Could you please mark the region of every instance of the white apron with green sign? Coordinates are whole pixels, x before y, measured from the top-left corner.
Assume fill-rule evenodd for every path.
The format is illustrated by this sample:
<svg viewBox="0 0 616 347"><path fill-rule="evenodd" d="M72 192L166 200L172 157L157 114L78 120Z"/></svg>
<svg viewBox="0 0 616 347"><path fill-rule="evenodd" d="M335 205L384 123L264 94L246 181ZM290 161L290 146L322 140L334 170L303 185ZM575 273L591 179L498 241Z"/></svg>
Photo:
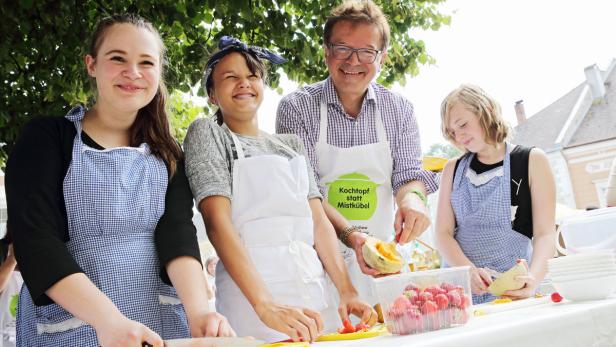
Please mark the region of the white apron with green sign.
<svg viewBox="0 0 616 347"><path fill-rule="evenodd" d="M0 326L1 332L0 347L14 347L16 344L16 313L19 294L23 281L20 271L13 271L6 286L0 295Z"/></svg>
<svg viewBox="0 0 616 347"><path fill-rule="evenodd" d="M393 236L394 212L394 204L391 181L393 168L393 161L380 111L375 103L375 122L378 139L376 143L344 148L327 144L327 105L323 99L320 106L320 129L318 141L315 146L315 150L318 161L318 171L320 178L320 183L326 187L326 197L329 204L333 206L351 223L372 236L382 240L388 240ZM353 251L340 243L343 254L353 282L361 297L372 305L378 302L375 286L372 278L362 273L357 263L356 257Z"/></svg>

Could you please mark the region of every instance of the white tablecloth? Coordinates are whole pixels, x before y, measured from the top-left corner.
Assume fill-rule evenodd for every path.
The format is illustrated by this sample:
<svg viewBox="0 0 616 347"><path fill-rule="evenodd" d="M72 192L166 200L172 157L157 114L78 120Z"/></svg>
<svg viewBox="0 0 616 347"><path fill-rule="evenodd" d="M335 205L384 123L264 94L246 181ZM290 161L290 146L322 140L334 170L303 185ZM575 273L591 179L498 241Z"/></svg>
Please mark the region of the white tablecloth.
<svg viewBox="0 0 616 347"><path fill-rule="evenodd" d="M401 336L384 336L368 339L348 341L320 342L312 345L320 347L367 346L400 347L440 347L444 346L467 347L495 346L504 347L541 346L570 347L616 347L616 294L609 298L600 301L550 303L474 317L464 326L415 335Z"/></svg>

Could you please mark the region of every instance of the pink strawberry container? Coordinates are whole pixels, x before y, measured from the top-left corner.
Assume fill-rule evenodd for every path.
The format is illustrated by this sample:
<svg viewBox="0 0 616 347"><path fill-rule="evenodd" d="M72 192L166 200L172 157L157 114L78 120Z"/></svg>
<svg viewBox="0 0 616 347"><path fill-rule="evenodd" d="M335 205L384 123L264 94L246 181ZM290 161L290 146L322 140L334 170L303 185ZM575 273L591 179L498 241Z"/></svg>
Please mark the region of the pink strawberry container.
<svg viewBox="0 0 616 347"><path fill-rule="evenodd" d="M467 323L472 313L472 301L469 272L470 266L458 267L403 273L375 279L378 296L386 326L392 334L405 335L425 332L463 325Z"/></svg>

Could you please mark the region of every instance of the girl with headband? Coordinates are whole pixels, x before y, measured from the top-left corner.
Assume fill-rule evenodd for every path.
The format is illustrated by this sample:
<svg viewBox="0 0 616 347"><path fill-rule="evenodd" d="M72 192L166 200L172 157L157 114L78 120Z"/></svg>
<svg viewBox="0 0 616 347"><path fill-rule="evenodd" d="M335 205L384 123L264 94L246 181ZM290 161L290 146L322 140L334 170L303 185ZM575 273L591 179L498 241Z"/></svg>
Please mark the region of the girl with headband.
<svg viewBox="0 0 616 347"><path fill-rule="evenodd" d="M317 185L305 158L305 149L295 135L269 135L258 129L257 112L263 99L266 71L264 60L278 65L286 60L267 49L248 45L234 38L223 37L219 45L220 50L208 60L204 81L210 101L219 107L215 119L198 119L189 128L184 145L186 153L186 168L193 194L203 216L209 237L221 260L216 267L217 310L228 318L231 325L239 335L248 335L269 341L287 339L313 341L325 329L329 330L337 326L352 313L360 317L363 323L374 323L377 315L368 304L359 300L338 250L336 235L323 210ZM329 275L339 294L339 306L335 305L325 271Z"/></svg>

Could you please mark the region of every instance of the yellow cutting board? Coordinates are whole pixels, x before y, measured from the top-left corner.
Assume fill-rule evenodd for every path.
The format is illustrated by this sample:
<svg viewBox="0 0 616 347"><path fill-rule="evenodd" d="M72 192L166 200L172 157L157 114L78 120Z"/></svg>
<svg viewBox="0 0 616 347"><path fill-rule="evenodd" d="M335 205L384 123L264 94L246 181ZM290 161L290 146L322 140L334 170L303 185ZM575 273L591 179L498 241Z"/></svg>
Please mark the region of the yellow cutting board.
<svg viewBox="0 0 616 347"><path fill-rule="evenodd" d="M386 334L389 332L384 324L377 324L368 330L359 332L342 334L340 333L335 333L325 334L317 337L316 342L330 341L353 340L359 339L370 338ZM259 347L306 347L311 345L307 342L275 342L277 343L264 344Z"/></svg>
<svg viewBox="0 0 616 347"><path fill-rule="evenodd" d="M338 333L332 333L319 336L316 340L317 342L324 341L329 341L352 340L359 339L370 338L386 334L388 333L386 326L382 324L377 324L368 330L359 332L342 334Z"/></svg>

